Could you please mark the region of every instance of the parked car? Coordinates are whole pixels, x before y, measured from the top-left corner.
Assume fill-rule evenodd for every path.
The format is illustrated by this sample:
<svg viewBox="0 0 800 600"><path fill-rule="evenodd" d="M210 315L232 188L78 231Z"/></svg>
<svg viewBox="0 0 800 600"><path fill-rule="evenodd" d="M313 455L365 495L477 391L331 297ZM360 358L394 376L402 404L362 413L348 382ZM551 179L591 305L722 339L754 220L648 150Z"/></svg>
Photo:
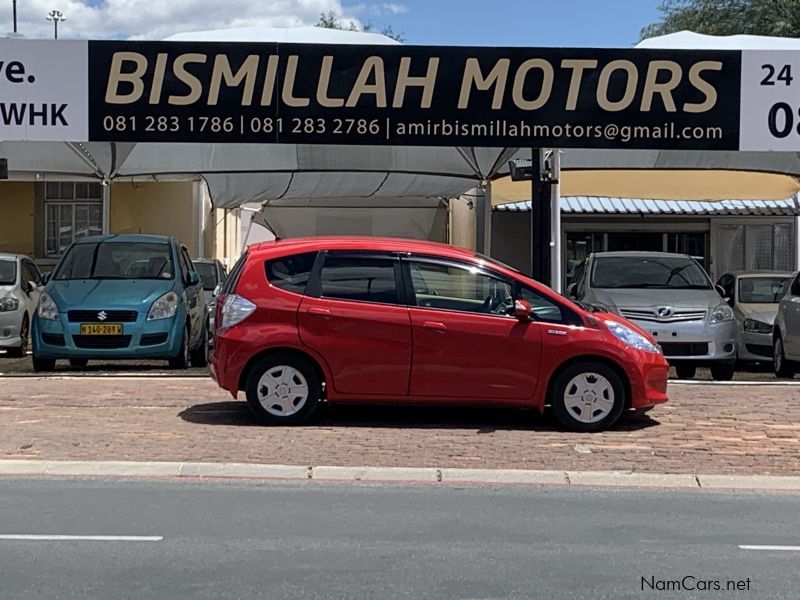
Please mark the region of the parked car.
<svg viewBox="0 0 800 600"><path fill-rule="evenodd" d="M780 298L779 306L773 329L773 365L776 376L783 378L790 378L794 376L800 363L800 273L795 273L788 278L779 294Z"/></svg>
<svg viewBox="0 0 800 600"><path fill-rule="evenodd" d="M360 402L506 405L541 410L549 403L562 424L574 430L595 431L612 425L626 409L646 410L666 400L668 365L652 338L622 317L584 308L510 268L462 249L436 243L382 238L324 237L267 242L250 247L236 264L218 298L212 373L219 385L236 397L242 390L253 413L264 423L298 424L308 419L323 398L331 403Z"/></svg>
<svg viewBox="0 0 800 600"><path fill-rule="evenodd" d="M222 285L227 277L227 273L225 268L221 261L217 259L201 258L193 259L193 263L200 277L203 289L203 293L209 312L210 322L209 320L210 332L214 332L214 310L216 301L215 294L217 287Z"/></svg>
<svg viewBox="0 0 800 600"><path fill-rule="evenodd" d="M5 349L9 357L24 357L27 353L29 341L31 321L39 299L42 278L38 269L31 259L21 255L0 253L0 349Z"/></svg>
<svg viewBox="0 0 800 600"><path fill-rule="evenodd" d="M737 360L750 362L773 361L773 327L783 285L792 274L787 272L730 272L719 278L717 285L723 289L725 299L733 309L736 323L737 347Z"/></svg>
<svg viewBox="0 0 800 600"><path fill-rule="evenodd" d="M92 359L167 359L173 368L185 368L190 363L196 367L205 366L207 359L208 319L200 279L186 250L177 239L163 236L137 235L108 235L82 238L70 245L48 279L33 320L33 365L36 372L53 370L57 359L69 359L74 366L82 366Z"/></svg>
<svg viewBox="0 0 800 600"><path fill-rule="evenodd" d="M697 366L709 366L714 380L731 380L734 372L736 355L736 331L733 310L723 299L699 263L688 255L653 252L608 252L591 254L579 267L574 282L567 289L568 296L582 302L607 306L610 310L633 321L657 340L670 364L675 366L678 376L684 380L694 377Z"/></svg>

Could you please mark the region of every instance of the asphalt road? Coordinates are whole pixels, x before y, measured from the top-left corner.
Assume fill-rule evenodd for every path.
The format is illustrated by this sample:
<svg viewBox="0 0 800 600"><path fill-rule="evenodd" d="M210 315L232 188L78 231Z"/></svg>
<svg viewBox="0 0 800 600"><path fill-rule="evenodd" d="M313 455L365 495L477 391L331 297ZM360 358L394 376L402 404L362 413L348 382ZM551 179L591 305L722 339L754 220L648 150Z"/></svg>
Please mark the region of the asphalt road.
<svg viewBox="0 0 800 600"><path fill-rule="evenodd" d="M796 599L800 585L800 551L746 550L739 545L798 545L800 541L800 496L784 495L517 487L384 486L288 483L0 479L0 598L17 600L58 598L169 599L180 598L236 599L245 598L380 599L479 598L530 599L725 598ZM6 539L7 535L155 536L111 541ZM703 588L707 580L712 590L662 591L679 585ZM726 591L730 579L741 591Z"/></svg>

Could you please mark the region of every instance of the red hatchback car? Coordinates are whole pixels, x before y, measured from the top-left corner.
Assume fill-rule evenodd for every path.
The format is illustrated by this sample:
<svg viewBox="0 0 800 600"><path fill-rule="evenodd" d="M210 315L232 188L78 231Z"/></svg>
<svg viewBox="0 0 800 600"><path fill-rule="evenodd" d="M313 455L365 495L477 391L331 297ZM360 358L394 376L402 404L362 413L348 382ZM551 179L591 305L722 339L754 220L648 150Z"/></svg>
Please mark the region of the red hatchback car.
<svg viewBox="0 0 800 600"><path fill-rule="evenodd" d="M346 237L320 237L276 241L251 246L234 267L217 300L216 329L211 371L219 385L235 396L242 390L253 413L265 423L297 424L308 420L320 402L478 404L542 409L549 403L562 424L573 430L596 431L612 425L626 409L645 410L666 401L668 365L652 338L623 318L577 305L515 270L465 250L442 244L398 239Z"/></svg>

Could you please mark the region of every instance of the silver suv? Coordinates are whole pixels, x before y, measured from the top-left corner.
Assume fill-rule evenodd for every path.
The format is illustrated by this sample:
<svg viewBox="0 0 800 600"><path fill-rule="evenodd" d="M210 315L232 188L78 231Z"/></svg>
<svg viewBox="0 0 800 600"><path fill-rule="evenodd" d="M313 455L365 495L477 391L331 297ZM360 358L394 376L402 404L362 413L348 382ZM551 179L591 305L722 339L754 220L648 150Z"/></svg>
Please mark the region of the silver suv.
<svg viewBox="0 0 800 600"><path fill-rule="evenodd" d="M709 366L715 380L729 380L733 377L736 354L736 333L733 310L724 300L720 288L715 288L701 265L689 255L649 252L609 252L591 254L577 268L572 282L567 289L568 296L584 303L602 305L631 320L654 336L662 347L665 356L676 369L679 378L688 379L694 377L697 366Z"/></svg>

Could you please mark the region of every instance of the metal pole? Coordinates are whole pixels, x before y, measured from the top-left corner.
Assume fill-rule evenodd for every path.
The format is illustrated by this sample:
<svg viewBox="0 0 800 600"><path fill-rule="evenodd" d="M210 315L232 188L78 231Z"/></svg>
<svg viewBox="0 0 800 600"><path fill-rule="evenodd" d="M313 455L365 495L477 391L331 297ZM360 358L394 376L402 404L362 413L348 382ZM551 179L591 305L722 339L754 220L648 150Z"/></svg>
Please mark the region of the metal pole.
<svg viewBox="0 0 800 600"><path fill-rule="evenodd" d="M13 10L13 31L16 35L17 31L17 0L12 0Z"/></svg>
<svg viewBox="0 0 800 600"><path fill-rule="evenodd" d="M110 201L111 181L105 178L102 182L102 231L103 235L108 235L110 232Z"/></svg>
<svg viewBox="0 0 800 600"><path fill-rule="evenodd" d="M54 39L58 39L58 18L54 19Z"/></svg>
<svg viewBox="0 0 800 600"><path fill-rule="evenodd" d="M562 249L561 244L562 240L561 221L560 198L560 151L553 148L552 161L553 176L554 180L550 186L551 194L551 217L550 221L551 235L551 286L553 290L559 293L562 291Z"/></svg>
<svg viewBox="0 0 800 600"><path fill-rule="evenodd" d="M542 158L543 154L541 149L531 149L532 159L532 188L531 227L531 278L550 286L551 278L550 266L551 240L550 185L543 181L542 164Z"/></svg>

